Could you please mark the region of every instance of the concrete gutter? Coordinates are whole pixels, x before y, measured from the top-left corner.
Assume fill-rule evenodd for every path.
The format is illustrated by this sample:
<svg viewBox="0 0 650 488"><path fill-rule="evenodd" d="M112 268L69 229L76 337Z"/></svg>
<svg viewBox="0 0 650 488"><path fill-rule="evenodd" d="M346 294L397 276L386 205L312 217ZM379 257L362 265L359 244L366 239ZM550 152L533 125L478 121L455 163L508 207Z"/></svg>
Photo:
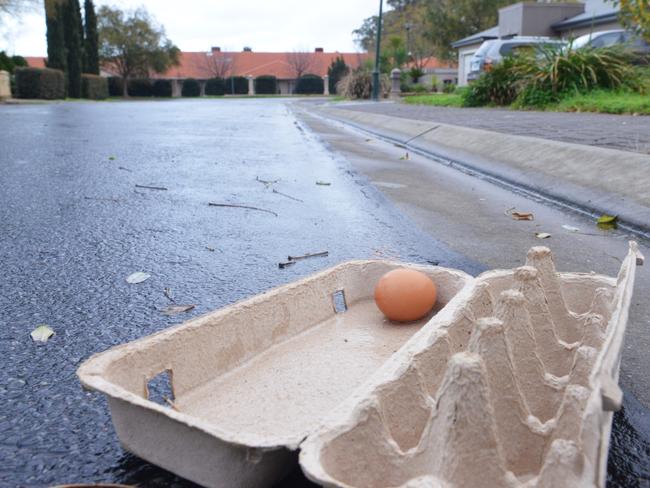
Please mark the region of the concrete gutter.
<svg viewBox="0 0 650 488"><path fill-rule="evenodd" d="M641 154L530 137L512 135L438 123L321 106L313 110L318 114L358 128L443 163L510 187L534 194L564 206L593 215L609 214L618 216L621 225L646 236L650 235L650 156Z"/></svg>

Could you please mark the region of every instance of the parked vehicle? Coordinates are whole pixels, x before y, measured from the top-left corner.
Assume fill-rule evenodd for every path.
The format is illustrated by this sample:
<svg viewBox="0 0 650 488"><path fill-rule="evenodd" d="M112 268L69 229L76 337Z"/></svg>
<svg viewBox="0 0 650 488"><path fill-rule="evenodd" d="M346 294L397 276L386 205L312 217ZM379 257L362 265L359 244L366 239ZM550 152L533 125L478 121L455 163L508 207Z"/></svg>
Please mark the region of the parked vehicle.
<svg viewBox="0 0 650 488"><path fill-rule="evenodd" d="M485 41L471 59L470 64L470 71L468 75L468 81L472 81L478 78L482 73L490 70L492 66L501 61L504 57L517 54L518 51L527 50L551 46L559 46L568 45L565 41L554 39L547 37L533 37L519 36L506 39L498 39Z"/></svg>
<svg viewBox="0 0 650 488"><path fill-rule="evenodd" d="M650 58L650 44L634 33L626 30L619 29L599 32L595 32L584 35L574 40L572 44L574 49L580 49L588 47L593 48L602 48L620 45L631 51L636 58Z"/></svg>

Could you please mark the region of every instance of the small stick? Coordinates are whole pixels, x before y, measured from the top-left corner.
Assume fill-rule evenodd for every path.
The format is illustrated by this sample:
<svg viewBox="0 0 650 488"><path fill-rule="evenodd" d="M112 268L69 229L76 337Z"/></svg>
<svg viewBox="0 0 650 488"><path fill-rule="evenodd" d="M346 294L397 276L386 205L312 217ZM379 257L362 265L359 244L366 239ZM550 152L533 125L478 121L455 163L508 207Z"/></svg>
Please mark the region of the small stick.
<svg viewBox="0 0 650 488"><path fill-rule="evenodd" d="M119 202L120 200L116 198L110 198L96 197L84 196L84 199L89 200L102 201Z"/></svg>
<svg viewBox="0 0 650 488"><path fill-rule="evenodd" d="M171 290L169 287L165 287L167 288L164 288L164 294L172 303L176 303L174 299L171 294Z"/></svg>
<svg viewBox="0 0 650 488"><path fill-rule="evenodd" d="M149 186L136 184L135 187L138 188L148 189L155 190L167 191L169 189L165 187Z"/></svg>
<svg viewBox="0 0 650 488"><path fill-rule="evenodd" d="M123 170L128 172L132 172L132 170L123 166L119 166L118 169Z"/></svg>
<svg viewBox="0 0 650 488"><path fill-rule="evenodd" d="M305 202L302 200L289 195L278 191L275 189L273 189L272 193L280 195L295 201L303 203Z"/></svg>
<svg viewBox="0 0 650 488"><path fill-rule="evenodd" d="M256 180L257 181L263 184L268 188L270 186L279 182L279 180L263 180L258 177L257 175Z"/></svg>
<svg viewBox="0 0 650 488"><path fill-rule="evenodd" d="M209 206L220 207L235 208L239 208L259 211L271 214L278 217L277 213L270 210L260 208L256 207L243 205L233 204L229 204L209 202L208 204Z"/></svg>
<svg viewBox="0 0 650 488"><path fill-rule="evenodd" d="M329 252L328 251L324 251L322 252L307 254L300 256L288 256L288 260L293 262L314 257L323 257L328 256Z"/></svg>
<svg viewBox="0 0 650 488"><path fill-rule="evenodd" d="M290 261L288 262L284 262L278 263L278 267L281 269L283 269L296 264L296 262L294 261Z"/></svg>

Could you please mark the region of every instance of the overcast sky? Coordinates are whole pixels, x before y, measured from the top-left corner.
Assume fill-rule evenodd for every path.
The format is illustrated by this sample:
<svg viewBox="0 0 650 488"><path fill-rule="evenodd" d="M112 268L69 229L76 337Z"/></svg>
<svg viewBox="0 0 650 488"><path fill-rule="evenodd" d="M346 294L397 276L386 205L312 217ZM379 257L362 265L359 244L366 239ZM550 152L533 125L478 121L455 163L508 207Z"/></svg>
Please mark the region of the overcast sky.
<svg viewBox="0 0 650 488"><path fill-rule="evenodd" d="M359 26L363 19L377 13L379 1L375 0L187 0L180 2L173 0L95 0L96 9L103 4L114 5L126 9L144 6L165 28L170 39L184 51L207 51L212 46L239 51L244 46L250 46L256 51L287 51L322 47L329 51L358 51L352 40L351 31ZM46 56L45 26L44 15L40 12L22 16L20 23L7 22L0 38L0 50L6 50L11 54Z"/></svg>

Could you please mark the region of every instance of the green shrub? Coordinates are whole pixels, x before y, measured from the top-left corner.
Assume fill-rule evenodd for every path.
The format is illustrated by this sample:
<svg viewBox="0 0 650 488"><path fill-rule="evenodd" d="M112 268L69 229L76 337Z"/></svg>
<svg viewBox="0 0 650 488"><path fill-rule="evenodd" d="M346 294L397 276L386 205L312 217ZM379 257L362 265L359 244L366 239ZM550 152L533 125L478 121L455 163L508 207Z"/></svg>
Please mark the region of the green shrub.
<svg viewBox="0 0 650 488"><path fill-rule="evenodd" d="M354 99L369 99L372 92L372 75L370 71L363 69L358 69L351 72L341 80L337 86L337 93L344 97ZM385 74L380 74L380 96L384 97L388 96L391 86L389 77Z"/></svg>
<svg viewBox="0 0 650 488"><path fill-rule="evenodd" d="M246 77L240 76L237 76L226 79L226 93L228 94L243 95L248 94L248 81Z"/></svg>
<svg viewBox="0 0 650 488"><path fill-rule="evenodd" d="M401 82L400 85L400 91L403 93L408 93L412 92L413 88L410 84L405 82Z"/></svg>
<svg viewBox="0 0 650 488"><path fill-rule="evenodd" d="M127 87L129 96L138 97L153 97L153 85L151 79L129 79Z"/></svg>
<svg viewBox="0 0 650 488"><path fill-rule="evenodd" d="M427 88L423 85L417 84L412 86L412 91L417 94L423 94L428 92Z"/></svg>
<svg viewBox="0 0 650 488"><path fill-rule="evenodd" d="M475 81L470 86L463 96L464 105L470 107L490 105L509 105L515 100L522 88L522 75L516 68L519 59L512 57L506 57L504 60L497 64L489 71L483 74Z"/></svg>
<svg viewBox="0 0 650 488"><path fill-rule="evenodd" d="M124 84L122 78L118 77L108 77L108 86L109 96L115 97L119 97L123 96L123 88Z"/></svg>
<svg viewBox="0 0 650 488"><path fill-rule="evenodd" d="M270 75L263 75L258 77L254 80L255 94L277 94L277 77Z"/></svg>
<svg viewBox="0 0 650 488"><path fill-rule="evenodd" d="M183 81L182 89L181 94L184 97L196 97L200 96L201 88L199 83L196 79L188 78Z"/></svg>
<svg viewBox="0 0 650 488"><path fill-rule="evenodd" d="M0 70L8 71L10 73L14 72L15 68L28 66L27 61L21 56L13 55L15 56L8 56L5 51L0 51Z"/></svg>
<svg viewBox="0 0 650 488"><path fill-rule="evenodd" d="M172 82L173 81L169 80L158 79L153 82L152 90L153 96L158 97L172 97L173 91Z"/></svg>
<svg viewBox="0 0 650 488"><path fill-rule="evenodd" d="M212 78L207 80L205 90L206 95L215 96L223 96L226 92L226 81L222 78Z"/></svg>
<svg viewBox="0 0 650 488"><path fill-rule="evenodd" d="M447 83L443 84L442 92L446 94L450 94L455 93L458 87L455 83Z"/></svg>
<svg viewBox="0 0 650 488"><path fill-rule="evenodd" d="M324 94L324 81L320 76L312 74L305 74L298 79L296 85L294 92L298 94Z"/></svg>
<svg viewBox="0 0 650 488"><path fill-rule="evenodd" d="M331 94L336 94L337 92L336 86L341 79L348 74L350 70L342 56L337 56L335 60L331 64L328 69L329 83L329 90Z"/></svg>
<svg viewBox="0 0 650 488"><path fill-rule="evenodd" d="M42 99L54 99L65 98L66 93L65 82L65 76L63 72L59 70L22 67L15 69L16 92L17 98Z"/></svg>
<svg viewBox="0 0 650 488"><path fill-rule="evenodd" d="M417 67L413 67L409 70L408 74L410 78L413 83L417 83L420 77L424 76L424 74L425 74L423 70Z"/></svg>
<svg viewBox="0 0 650 488"><path fill-rule="evenodd" d="M98 100L108 98L108 83L107 79L97 75L87 74L82 74L82 98Z"/></svg>

